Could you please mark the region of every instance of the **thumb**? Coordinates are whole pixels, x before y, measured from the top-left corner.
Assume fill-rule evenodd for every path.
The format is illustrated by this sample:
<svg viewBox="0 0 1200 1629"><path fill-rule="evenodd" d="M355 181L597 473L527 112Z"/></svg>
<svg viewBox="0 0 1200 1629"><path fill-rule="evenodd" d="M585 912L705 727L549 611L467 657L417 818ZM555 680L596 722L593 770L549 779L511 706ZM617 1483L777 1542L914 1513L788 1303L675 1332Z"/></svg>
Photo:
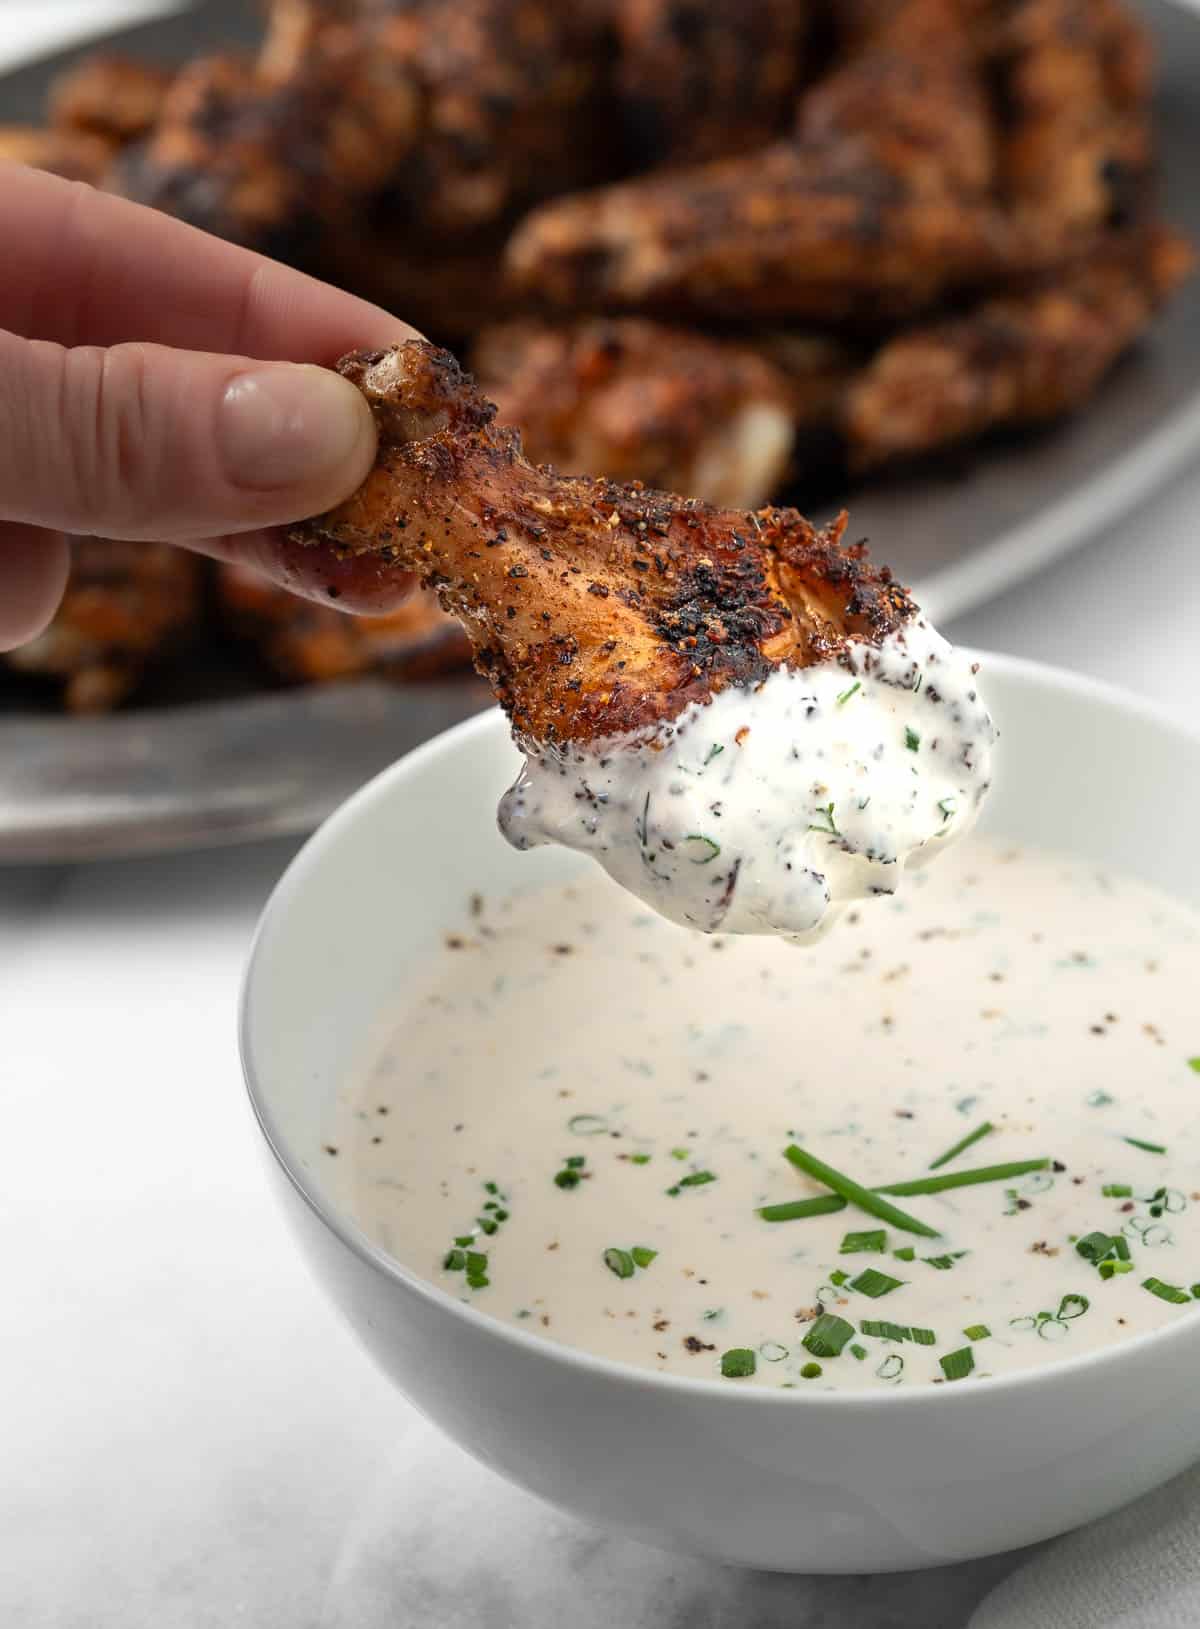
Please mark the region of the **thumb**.
<svg viewBox="0 0 1200 1629"><path fill-rule="evenodd" d="M182 542L282 524L325 510L349 495L364 479L375 455L375 428L360 392L337 374L317 367L176 350L145 344L68 348L0 332L0 517L63 531Z"/></svg>

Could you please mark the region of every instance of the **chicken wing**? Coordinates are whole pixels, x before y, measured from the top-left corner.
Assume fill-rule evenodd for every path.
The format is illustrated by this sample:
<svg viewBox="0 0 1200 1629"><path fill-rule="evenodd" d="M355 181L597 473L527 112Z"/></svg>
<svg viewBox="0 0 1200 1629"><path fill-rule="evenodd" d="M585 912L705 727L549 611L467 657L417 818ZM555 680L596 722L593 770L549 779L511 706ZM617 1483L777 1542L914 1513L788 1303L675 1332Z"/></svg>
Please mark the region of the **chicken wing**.
<svg viewBox="0 0 1200 1629"><path fill-rule="evenodd" d="M339 369L362 389L376 414L381 442L377 464L361 489L339 508L292 531L295 547L331 546L375 579L380 570L413 571L468 628L478 666L509 713L518 736L537 743L585 742L652 728L732 684L753 685L775 668L832 660L847 639L878 642L914 615L914 606L884 568L870 566L861 547L842 547L843 519L822 531L791 510L733 511L601 479L562 477L523 458L518 433L494 425L494 412L449 354L413 340L388 350L348 356Z"/></svg>
<svg viewBox="0 0 1200 1629"><path fill-rule="evenodd" d="M1005 276L1014 261L1038 260L1038 237L999 211L987 191L994 164L992 121L964 14L952 0L902 0L876 29L865 26L842 66L806 94L801 104L796 138L749 156L661 174L545 204L522 223L510 242L507 261L516 289L561 308L674 310L735 320L882 318L922 310L949 292Z"/></svg>
<svg viewBox="0 0 1200 1629"><path fill-rule="evenodd" d="M174 76L174 70L115 54L97 53L86 57L79 65L59 76L51 86L48 110L51 124L57 129L87 132L104 140L115 150L146 135L158 120L168 87Z"/></svg>
<svg viewBox="0 0 1200 1629"><path fill-rule="evenodd" d="M15 670L62 682L66 709L79 713L106 712L117 706L137 685L146 671L198 617L201 601L201 561L183 550L165 544L119 541L87 537L73 540L71 577L58 613L43 634L2 658Z"/></svg>
<svg viewBox="0 0 1200 1629"><path fill-rule="evenodd" d="M1060 417L1086 401L1115 362L1141 334L1155 312L1195 264L1190 246L1168 229L1156 229L1144 243L1117 245L1064 274L1061 280L1039 291L989 300L968 314L911 330L888 343L847 391L840 417L854 468L863 469L896 459L910 459L994 429L1043 422Z"/></svg>
<svg viewBox="0 0 1200 1629"><path fill-rule="evenodd" d="M307 600L277 586L250 567L224 563L217 573L219 607L234 634L252 644L276 675L292 683L321 683L373 673L397 681L426 679L458 670L470 663L470 646L461 624L440 609L432 593L416 593L387 616L357 616Z"/></svg>
<svg viewBox="0 0 1200 1629"><path fill-rule="evenodd" d="M618 0L614 11L618 48L616 90L631 160L638 170L669 163L693 163L757 149L784 132L801 78L804 39L809 22L810 0L745 0L735 8L720 0Z"/></svg>
<svg viewBox="0 0 1200 1629"><path fill-rule="evenodd" d="M785 472L794 436L788 380L753 350L638 319L594 319L563 327L527 322L484 330L476 344L472 362L481 387L497 404L499 419L519 428L526 455L532 462L624 481L633 480L731 507L754 508L766 502Z"/></svg>

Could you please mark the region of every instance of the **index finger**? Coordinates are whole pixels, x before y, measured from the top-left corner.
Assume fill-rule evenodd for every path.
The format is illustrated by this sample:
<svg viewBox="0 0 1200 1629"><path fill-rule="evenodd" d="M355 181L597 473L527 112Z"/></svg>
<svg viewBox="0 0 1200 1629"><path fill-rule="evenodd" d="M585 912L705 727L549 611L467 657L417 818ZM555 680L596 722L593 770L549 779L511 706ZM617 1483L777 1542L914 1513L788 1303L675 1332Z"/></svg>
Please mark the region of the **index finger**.
<svg viewBox="0 0 1200 1629"><path fill-rule="evenodd" d="M331 363L348 350L389 344L415 335L415 330L377 306L140 205L17 164L0 164L0 238L4 243L4 273L0 281L0 328L71 347L82 344L106 346L137 340L193 350L243 355L259 359Z"/></svg>

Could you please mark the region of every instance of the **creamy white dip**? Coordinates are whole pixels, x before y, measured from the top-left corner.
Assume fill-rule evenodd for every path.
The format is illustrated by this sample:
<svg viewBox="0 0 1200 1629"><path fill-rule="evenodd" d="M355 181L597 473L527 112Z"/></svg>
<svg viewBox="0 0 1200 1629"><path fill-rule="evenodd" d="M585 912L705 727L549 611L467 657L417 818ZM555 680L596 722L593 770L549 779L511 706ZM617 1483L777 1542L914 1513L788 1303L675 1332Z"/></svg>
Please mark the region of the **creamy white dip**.
<svg viewBox="0 0 1200 1629"><path fill-rule="evenodd" d="M897 892L905 865L964 835L973 824L990 781L994 728L977 690L976 667L919 619L876 646L852 643L839 661L799 670L778 669L756 688L729 687L639 744L609 742L531 756L499 808L500 829L518 849L553 842L589 854L622 886L674 922L710 933L773 934L804 938L819 932L846 901Z"/></svg>
<svg viewBox="0 0 1200 1629"><path fill-rule="evenodd" d="M595 872L574 886L467 905L423 983L395 1005L370 1066L342 1092L329 1134L329 1172L356 1222L398 1260L480 1310L553 1340L662 1372L715 1379L754 1366L729 1384L854 1389L948 1381L947 1369L992 1375L1068 1357L1195 1314L1191 1288L1200 1270L1200 917L1145 887L1065 859L995 849L973 839L911 877L903 895L849 911L819 949L794 949L766 938L698 937L637 906ZM932 1174L1043 1159L1045 1168L1002 1180L891 1200L938 1235L918 1236L857 1209L769 1223L760 1208L829 1193L782 1156L793 1143L868 1187L928 1176L935 1161L987 1124L989 1129ZM847 1251L847 1234L876 1235Z"/></svg>

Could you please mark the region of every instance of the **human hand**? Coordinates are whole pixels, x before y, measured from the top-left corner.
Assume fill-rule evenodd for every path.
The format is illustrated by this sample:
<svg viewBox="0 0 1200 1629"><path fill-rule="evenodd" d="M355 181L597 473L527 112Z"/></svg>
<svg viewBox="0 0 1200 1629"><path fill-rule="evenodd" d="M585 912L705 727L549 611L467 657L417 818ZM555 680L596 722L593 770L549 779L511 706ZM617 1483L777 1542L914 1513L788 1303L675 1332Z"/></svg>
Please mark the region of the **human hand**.
<svg viewBox="0 0 1200 1629"><path fill-rule="evenodd" d="M65 532L172 542L219 557L245 560L295 590L361 610L382 609L356 573L345 577L333 556L292 546L275 528L333 506L360 485L375 456L375 429L362 395L326 366L347 350L393 343L415 332L377 307L140 206L20 166L0 164L0 239L5 244L0 289L0 650L10 649L39 633L58 607L68 567ZM395 577L376 592L395 601Z"/></svg>

